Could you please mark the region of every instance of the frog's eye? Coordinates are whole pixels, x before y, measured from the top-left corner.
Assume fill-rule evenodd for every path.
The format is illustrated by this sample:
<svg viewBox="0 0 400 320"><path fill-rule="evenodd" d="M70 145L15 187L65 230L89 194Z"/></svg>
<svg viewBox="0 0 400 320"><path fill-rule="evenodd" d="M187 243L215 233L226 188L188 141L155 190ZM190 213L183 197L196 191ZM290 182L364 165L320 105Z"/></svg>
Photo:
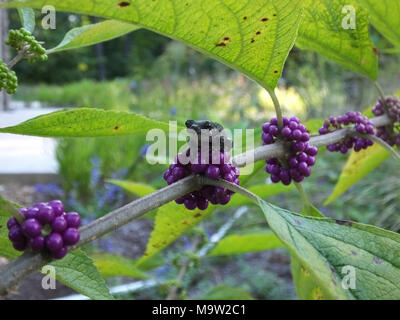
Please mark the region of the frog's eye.
<svg viewBox="0 0 400 320"><path fill-rule="evenodd" d="M185 122L185 126L188 128L191 128L195 121L193 120L188 120Z"/></svg>

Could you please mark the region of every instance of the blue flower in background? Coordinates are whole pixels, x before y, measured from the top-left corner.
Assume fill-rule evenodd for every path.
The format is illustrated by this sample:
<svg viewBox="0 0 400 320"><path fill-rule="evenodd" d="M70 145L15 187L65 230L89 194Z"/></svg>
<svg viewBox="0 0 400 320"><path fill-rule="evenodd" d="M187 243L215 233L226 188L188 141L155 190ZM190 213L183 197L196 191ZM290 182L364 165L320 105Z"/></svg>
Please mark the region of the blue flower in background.
<svg viewBox="0 0 400 320"><path fill-rule="evenodd" d="M171 107L169 112L171 116L175 116L177 114L177 110L178 111L176 106L173 106Z"/></svg>
<svg viewBox="0 0 400 320"><path fill-rule="evenodd" d="M145 144L141 149L140 154L141 157L144 157L146 154L150 146L149 144Z"/></svg>
<svg viewBox="0 0 400 320"><path fill-rule="evenodd" d="M91 158L92 167L91 174L91 178L90 183L91 187L93 187L97 186L100 181L101 177L100 163L100 159L98 157L95 157Z"/></svg>
<svg viewBox="0 0 400 320"><path fill-rule="evenodd" d="M64 195L63 191L61 187L54 183L49 183L47 184L36 184L34 187L36 192L53 196L60 197L60 199Z"/></svg>

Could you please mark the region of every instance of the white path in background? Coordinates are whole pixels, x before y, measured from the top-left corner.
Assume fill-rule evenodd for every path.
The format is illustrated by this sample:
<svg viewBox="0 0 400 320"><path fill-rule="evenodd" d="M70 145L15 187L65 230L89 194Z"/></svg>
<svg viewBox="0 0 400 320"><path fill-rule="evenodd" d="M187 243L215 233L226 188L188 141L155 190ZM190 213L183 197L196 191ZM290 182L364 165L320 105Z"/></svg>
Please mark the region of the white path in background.
<svg viewBox="0 0 400 320"><path fill-rule="evenodd" d="M21 173L49 174L57 172L58 166L55 155L56 140L49 138L45 138L6 134L0 134L0 174ZM22 108L16 104L13 111L4 112L0 111L0 127L4 127L14 125L31 118L57 110L49 108L40 108L30 109Z"/></svg>

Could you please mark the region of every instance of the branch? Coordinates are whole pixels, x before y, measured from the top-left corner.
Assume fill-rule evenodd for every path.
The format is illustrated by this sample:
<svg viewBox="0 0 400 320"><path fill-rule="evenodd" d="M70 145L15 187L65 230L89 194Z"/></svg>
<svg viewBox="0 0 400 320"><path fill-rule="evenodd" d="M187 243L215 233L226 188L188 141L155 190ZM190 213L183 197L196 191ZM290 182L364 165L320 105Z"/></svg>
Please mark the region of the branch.
<svg viewBox="0 0 400 320"><path fill-rule="evenodd" d="M8 69L10 69L10 70L20 61L26 57L26 54L29 49L29 46L26 47L18 52L18 54L10 61L7 64Z"/></svg>
<svg viewBox="0 0 400 320"><path fill-rule="evenodd" d="M254 162L274 157L282 157L285 153L285 149L282 143L277 142L270 145L264 145L256 148L234 157L232 160L233 164L238 167L243 167ZM351 127L343 129L337 130L328 134L315 136L310 138L309 144L317 147L321 147L336 143L340 141L346 137L346 136L353 135L357 132ZM393 121L385 115L381 116L370 119L373 124L377 127L384 126L391 123Z"/></svg>
<svg viewBox="0 0 400 320"><path fill-rule="evenodd" d="M144 215L144 214L197 189L201 186L199 176L190 176L186 178L146 196L136 200L96 220L80 229L81 239L78 244L70 248L71 251L104 235L118 228L127 223ZM27 251L21 256L3 267L0 271L0 296L7 294L19 281L32 272L39 269L52 260L48 255L37 253Z"/></svg>
<svg viewBox="0 0 400 320"><path fill-rule="evenodd" d="M146 213L187 194L198 189L203 185L213 185L223 187L250 198L253 202L258 203L258 196L241 187L223 180L213 180L200 176L190 176L155 192L132 202L104 216L89 224L84 226L80 229L81 239L79 243L69 250L75 249L100 237L116 229L129 222L142 216ZM27 251L22 256L3 267L0 271L0 296L7 294L20 280L32 272L39 269L52 260L48 255L39 254ZM276 143L272 145L262 146L233 158L234 165L242 167L253 162L273 157L279 157L283 155L285 151L281 143ZM355 134L355 130L351 128L346 128L324 135L312 137L309 144L319 147L328 145L339 141L349 135ZM386 116L382 116L371 119L375 126L384 126L391 123L391 119Z"/></svg>

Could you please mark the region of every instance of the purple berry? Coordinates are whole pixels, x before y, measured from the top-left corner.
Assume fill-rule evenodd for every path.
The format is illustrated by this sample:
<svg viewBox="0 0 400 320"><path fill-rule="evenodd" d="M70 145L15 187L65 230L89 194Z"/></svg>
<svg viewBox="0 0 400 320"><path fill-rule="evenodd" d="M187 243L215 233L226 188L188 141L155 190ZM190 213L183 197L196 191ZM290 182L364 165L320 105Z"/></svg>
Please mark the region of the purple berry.
<svg viewBox="0 0 400 320"><path fill-rule="evenodd" d="M308 158L308 155L305 153L304 152L300 153L297 157L297 160L300 162L306 162Z"/></svg>
<svg viewBox="0 0 400 320"><path fill-rule="evenodd" d="M271 135L273 134L267 133L263 133L262 135L262 139L265 144L271 144L274 140L273 136Z"/></svg>
<svg viewBox="0 0 400 320"><path fill-rule="evenodd" d="M64 232L62 237L65 245L74 245L78 243L80 238L80 236L79 231L75 228L69 228Z"/></svg>
<svg viewBox="0 0 400 320"><path fill-rule="evenodd" d="M311 156L316 156L318 153L318 148L314 146L308 146L306 150L306 153Z"/></svg>
<svg viewBox="0 0 400 320"><path fill-rule="evenodd" d="M35 219L27 219L23 224L22 228L25 234L31 238L37 237L37 236L41 234L41 224Z"/></svg>
<svg viewBox="0 0 400 320"><path fill-rule="evenodd" d="M201 210L206 210L208 206L208 200L205 198L198 198L197 201L197 207Z"/></svg>
<svg viewBox="0 0 400 320"><path fill-rule="evenodd" d="M273 136L276 136L278 134L279 130L277 126L278 125L270 125L269 129L269 133Z"/></svg>
<svg viewBox="0 0 400 320"><path fill-rule="evenodd" d="M68 250L65 246L63 247L62 247L58 250L54 252L52 252L52 257L55 259L62 259L67 254Z"/></svg>
<svg viewBox="0 0 400 320"><path fill-rule="evenodd" d="M67 221L65 218L65 216L57 216L53 221L51 225L52 231L55 232L61 233L65 231L67 229L68 225Z"/></svg>
<svg viewBox="0 0 400 320"><path fill-rule="evenodd" d="M45 245L45 238L41 235L38 236L34 238L30 239L29 243L32 250L38 252L42 251Z"/></svg>
<svg viewBox="0 0 400 320"><path fill-rule="evenodd" d="M55 252L59 250L64 244L63 237L58 233L54 232L47 236L47 237L45 241L46 246L51 252Z"/></svg>
<svg viewBox="0 0 400 320"><path fill-rule="evenodd" d="M16 242L24 240L25 238L22 228L18 225L14 225L14 226L10 228L8 235L9 239L13 242Z"/></svg>
<svg viewBox="0 0 400 320"><path fill-rule="evenodd" d="M33 208L28 208L26 213L25 214L25 218L28 219L37 219L38 217L39 209L36 207L31 207Z"/></svg>
<svg viewBox="0 0 400 320"><path fill-rule="evenodd" d="M286 138L287 138L291 135L292 131L289 127L284 127L281 132L282 136ZM297 128L297 125L296 126ZM265 140L264 141L265 143Z"/></svg>
<svg viewBox="0 0 400 320"><path fill-rule="evenodd" d="M185 207L189 210L193 210L196 209L197 203L196 204L196 199L191 197L186 199L185 198L184 203Z"/></svg>
<svg viewBox="0 0 400 320"><path fill-rule="evenodd" d="M316 161L315 157L311 156L308 156L307 161L306 159L306 163L310 166L313 166L316 162Z"/></svg>
<svg viewBox="0 0 400 320"><path fill-rule="evenodd" d="M51 206L45 205L46 206L41 206L39 207L39 211L37 215L37 219L43 224L50 224L54 219L55 215L53 210Z"/></svg>
<svg viewBox="0 0 400 320"><path fill-rule="evenodd" d="M292 138L295 140L300 140L302 136L302 132L298 129L297 129L293 131L292 134Z"/></svg>
<svg viewBox="0 0 400 320"><path fill-rule="evenodd" d="M19 225L19 224L16 218L15 217L11 217L8 221L7 223L7 227L9 231L13 226L18 225Z"/></svg>
<svg viewBox="0 0 400 320"><path fill-rule="evenodd" d="M222 194L218 199L220 204L224 205L228 203L229 203L231 197L230 194L229 194L225 192L225 193Z"/></svg>
<svg viewBox="0 0 400 320"><path fill-rule="evenodd" d="M15 240L12 244L15 250L20 251L24 251L26 249L27 245L27 241L24 237L24 239L16 241Z"/></svg>
<svg viewBox="0 0 400 320"><path fill-rule="evenodd" d="M67 214L64 217L67 222L69 228L79 228L79 227L81 224L81 219L79 214L75 212L71 212Z"/></svg>
<svg viewBox="0 0 400 320"><path fill-rule="evenodd" d="M207 169L205 173L206 176L211 179L217 179L219 177L220 171L219 167L215 165L210 165Z"/></svg>
<svg viewBox="0 0 400 320"><path fill-rule="evenodd" d="M270 179L271 177L271 181L274 183L276 183L280 182L280 177L277 175L271 174Z"/></svg>
<svg viewBox="0 0 400 320"><path fill-rule="evenodd" d="M52 208L55 215L55 216L59 216L63 214L64 212L64 207L63 203L59 200L53 200L49 202L48 205Z"/></svg>

